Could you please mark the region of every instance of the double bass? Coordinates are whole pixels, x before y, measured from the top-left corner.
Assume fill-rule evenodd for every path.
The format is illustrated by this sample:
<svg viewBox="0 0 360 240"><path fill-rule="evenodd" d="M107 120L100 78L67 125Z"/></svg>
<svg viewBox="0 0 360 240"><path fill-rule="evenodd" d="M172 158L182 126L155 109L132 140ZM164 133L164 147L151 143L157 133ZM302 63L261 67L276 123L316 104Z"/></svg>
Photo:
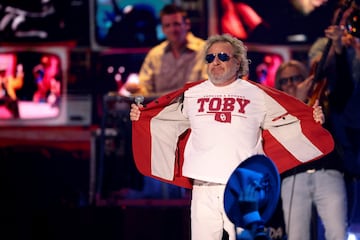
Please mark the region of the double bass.
<svg viewBox="0 0 360 240"><path fill-rule="evenodd" d="M310 90L308 94L308 100L307 104L310 106L314 105L317 99L323 104L327 107L326 93L327 87L327 80L324 73L324 69L332 44L332 39L326 39L326 44L323 50L320 60L313 65L311 73L315 75L314 76ZM354 0L345 0L343 4L340 7L334 23L334 25L339 25L343 17L344 13L351 5Z"/></svg>

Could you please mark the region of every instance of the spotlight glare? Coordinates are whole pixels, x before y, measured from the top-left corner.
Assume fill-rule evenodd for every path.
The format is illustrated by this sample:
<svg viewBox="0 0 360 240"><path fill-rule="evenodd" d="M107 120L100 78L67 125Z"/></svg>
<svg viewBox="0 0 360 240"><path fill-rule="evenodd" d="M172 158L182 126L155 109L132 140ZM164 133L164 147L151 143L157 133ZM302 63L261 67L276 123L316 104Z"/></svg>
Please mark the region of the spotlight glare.
<svg viewBox="0 0 360 240"><path fill-rule="evenodd" d="M347 240L357 240L357 238L355 234L353 233L348 233L348 236Z"/></svg>

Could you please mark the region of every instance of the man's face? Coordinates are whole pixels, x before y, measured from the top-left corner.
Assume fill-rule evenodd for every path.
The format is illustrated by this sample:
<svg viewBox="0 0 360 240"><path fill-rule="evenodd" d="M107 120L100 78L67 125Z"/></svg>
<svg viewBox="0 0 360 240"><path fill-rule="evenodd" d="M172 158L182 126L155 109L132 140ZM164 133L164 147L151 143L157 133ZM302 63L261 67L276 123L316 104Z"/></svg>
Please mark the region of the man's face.
<svg viewBox="0 0 360 240"><path fill-rule="evenodd" d="M282 70L279 76L279 81L280 89L285 92L292 96L296 97L296 93L298 84L300 84L304 79L302 76L301 72L296 67L290 66Z"/></svg>
<svg viewBox="0 0 360 240"><path fill-rule="evenodd" d="M321 6L329 0L290 0L293 6L300 12L305 15L309 15L312 12L317 8Z"/></svg>
<svg viewBox="0 0 360 240"><path fill-rule="evenodd" d="M183 17L180 13L176 13L174 14L166 15L162 16L161 20L162 28L163 32L168 40L172 43L181 43L185 41L186 35L189 29L189 25L185 21Z"/></svg>
<svg viewBox="0 0 360 240"><path fill-rule="evenodd" d="M207 54L213 55L215 56L211 62L208 62L208 72L209 78L214 84L219 86L226 85L230 82L235 81L239 67L240 62L234 58L233 53L233 49L230 43L224 42L215 43L208 49ZM221 57L219 57L219 54L226 54L228 57L225 59L221 60Z"/></svg>

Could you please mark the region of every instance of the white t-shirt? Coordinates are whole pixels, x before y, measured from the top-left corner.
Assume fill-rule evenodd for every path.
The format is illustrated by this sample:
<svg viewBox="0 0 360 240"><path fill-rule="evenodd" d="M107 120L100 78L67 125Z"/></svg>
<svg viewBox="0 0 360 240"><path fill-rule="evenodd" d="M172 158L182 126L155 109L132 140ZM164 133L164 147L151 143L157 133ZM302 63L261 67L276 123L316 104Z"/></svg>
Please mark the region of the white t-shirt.
<svg viewBox="0 0 360 240"><path fill-rule="evenodd" d="M260 89L244 80L239 79L229 85L221 87L214 86L210 81L206 81L196 86L189 89L185 93L183 114L189 119L191 127L191 133L185 149L184 156L183 175L195 179L212 182L225 184L233 171L242 161L255 154L263 154L261 132L261 127L263 124L266 112L265 107L264 92Z"/></svg>

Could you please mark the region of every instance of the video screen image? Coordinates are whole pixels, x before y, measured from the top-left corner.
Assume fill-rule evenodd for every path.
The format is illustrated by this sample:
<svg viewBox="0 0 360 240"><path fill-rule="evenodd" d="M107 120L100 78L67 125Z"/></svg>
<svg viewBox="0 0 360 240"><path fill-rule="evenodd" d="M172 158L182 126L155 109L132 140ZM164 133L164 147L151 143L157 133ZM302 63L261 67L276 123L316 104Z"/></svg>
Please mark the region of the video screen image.
<svg viewBox="0 0 360 240"><path fill-rule="evenodd" d="M58 116L61 107L60 103L63 83L60 60L56 54L48 54L43 52L25 51L13 52L0 53L0 119L37 119L50 118Z"/></svg>
<svg viewBox="0 0 360 240"><path fill-rule="evenodd" d="M266 52L252 51L248 51L248 59L250 59L249 71L249 79L267 86L274 87L275 85L275 74L277 69L281 64L284 60L283 55L273 52Z"/></svg>
<svg viewBox="0 0 360 240"><path fill-rule="evenodd" d="M319 37L324 36L324 31L331 23L337 1L330 1L318 6L313 6L312 1L292 0L278 0L274 1L250 0L217 0L218 20L218 32L223 33L229 33L247 42L277 44L293 44L297 43L306 44L313 43Z"/></svg>
<svg viewBox="0 0 360 240"><path fill-rule="evenodd" d="M170 0L146 1L140 0L95 0L94 12L95 20L95 40L97 44L101 46L122 47L151 47L165 38L162 32L159 17L159 13L163 6L173 2Z"/></svg>
<svg viewBox="0 0 360 240"><path fill-rule="evenodd" d="M37 42L74 41L78 45L85 45L89 43L89 5L88 0L33 0L29 1L19 0L2 0L0 3L0 41L7 42Z"/></svg>

